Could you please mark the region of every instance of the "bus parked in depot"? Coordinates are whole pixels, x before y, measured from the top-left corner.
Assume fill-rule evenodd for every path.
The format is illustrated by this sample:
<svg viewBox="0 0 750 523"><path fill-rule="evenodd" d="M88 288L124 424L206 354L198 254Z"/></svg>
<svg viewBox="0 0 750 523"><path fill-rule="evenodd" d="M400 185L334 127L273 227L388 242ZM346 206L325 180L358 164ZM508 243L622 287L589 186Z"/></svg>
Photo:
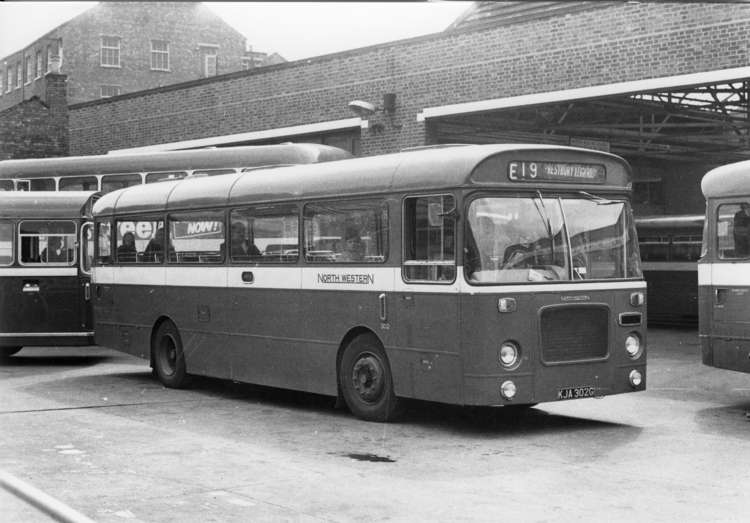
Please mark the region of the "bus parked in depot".
<svg viewBox="0 0 750 523"><path fill-rule="evenodd" d="M701 342L703 363L709 366L748 373L750 368L750 160L719 167L708 172L700 183L706 202L706 226L704 232L704 253L698 264L699 294L699 330Z"/></svg>
<svg viewBox="0 0 750 523"><path fill-rule="evenodd" d="M64 346L93 344L92 308L90 298L90 273L93 239L89 222L93 203L98 194L90 192L68 192L64 193L44 192L0 192L0 357L7 358L27 346Z"/></svg>
<svg viewBox="0 0 750 523"><path fill-rule="evenodd" d="M350 158L352 154L339 148L318 144L298 143L285 143L274 145L229 147L217 149L206 149L152 153L67 157L0 161L0 191L22 190L39 191L97 191L104 193L131 186L195 176L209 176L240 172L261 166L315 163Z"/></svg>
<svg viewBox="0 0 750 523"><path fill-rule="evenodd" d="M645 290L630 203L630 169L624 160L611 154L564 147L521 145L469 145L426 148L393 154L128 188L103 196L94 207L96 245L94 301L97 343L147 359L164 386L183 387L194 374L342 397L354 414L369 421L393 418L399 397L475 406L527 406L542 402L602 396L644 390L646 377Z"/></svg>
<svg viewBox="0 0 750 523"><path fill-rule="evenodd" d="M649 325L698 326L698 269L697 262L700 257L704 222L704 215L675 215L664 216L640 217L635 220L638 236L644 277L647 283L648 321Z"/></svg>

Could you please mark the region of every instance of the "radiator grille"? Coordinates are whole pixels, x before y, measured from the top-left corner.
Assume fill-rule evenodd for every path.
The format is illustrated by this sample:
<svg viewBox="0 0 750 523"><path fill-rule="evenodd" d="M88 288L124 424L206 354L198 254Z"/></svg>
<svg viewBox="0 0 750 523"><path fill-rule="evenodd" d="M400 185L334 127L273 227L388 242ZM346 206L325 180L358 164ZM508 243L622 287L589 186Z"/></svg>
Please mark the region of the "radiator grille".
<svg viewBox="0 0 750 523"><path fill-rule="evenodd" d="M557 307L544 310L541 316L542 352L543 362L563 362L606 357L608 348L608 334L609 312L607 308L599 306L577 306L573 307Z"/></svg>

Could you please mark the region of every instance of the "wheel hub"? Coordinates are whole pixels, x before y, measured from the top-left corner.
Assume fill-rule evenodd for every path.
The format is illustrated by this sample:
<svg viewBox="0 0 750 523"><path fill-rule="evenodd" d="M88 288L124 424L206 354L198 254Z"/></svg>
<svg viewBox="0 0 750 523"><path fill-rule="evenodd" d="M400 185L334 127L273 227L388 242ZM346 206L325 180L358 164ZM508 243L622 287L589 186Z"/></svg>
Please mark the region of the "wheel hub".
<svg viewBox="0 0 750 523"><path fill-rule="evenodd" d="M353 386L363 401L370 403L377 401L382 394L383 386L383 369L381 363L375 356L368 354L358 359L353 368L352 377Z"/></svg>

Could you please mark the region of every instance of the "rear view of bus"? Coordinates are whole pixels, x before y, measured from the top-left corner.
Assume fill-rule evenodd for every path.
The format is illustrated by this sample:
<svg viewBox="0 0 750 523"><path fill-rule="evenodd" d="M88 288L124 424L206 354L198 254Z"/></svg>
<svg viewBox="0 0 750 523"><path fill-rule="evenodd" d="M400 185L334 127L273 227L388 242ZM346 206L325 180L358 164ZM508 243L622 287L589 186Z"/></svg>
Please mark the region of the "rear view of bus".
<svg viewBox="0 0 750 523"><path fill-rule="evenodd" d="M706 226L704 230L704 253L698 264L699 294L699 325L703 363L708 366L749 373L750 369L750 162L744 161L719 167L707 173L702 180L701 187L706 200Z"/></svg>
<svg viewBox="0 0 750 523"><path fill-rule="evenodd" d="M52 193L0 192L0 357L7 358L25 346L51 346L89 345L93 343L93 331L91 305L89 299L89 276L86 265L87 248L93 246L92 239L84 223L91 210L94 193L85 192Z"/></svg>

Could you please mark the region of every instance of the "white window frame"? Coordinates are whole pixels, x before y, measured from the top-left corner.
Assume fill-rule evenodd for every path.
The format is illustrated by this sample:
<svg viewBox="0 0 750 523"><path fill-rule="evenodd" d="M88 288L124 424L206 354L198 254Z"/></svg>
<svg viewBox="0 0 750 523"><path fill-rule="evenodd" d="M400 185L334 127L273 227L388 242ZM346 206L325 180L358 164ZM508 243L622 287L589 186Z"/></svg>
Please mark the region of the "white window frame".
<svg viewBox="0 0 750 523"><path fill-rule="evenodd" d="M20 60L16 63L16 86L15 84L16 89L20 89L22 87L23 83L23 62L24 61Z"/></svg>
<svg viewBox="0 0 750 523"><path fill-rule="evenodd" d="M102 35L100 39L100 66L107 68L121 68L121 37L117 36ZM105 63L105 51L109 51L116 52L116 63ZM117 46L105 45L105 39L116 40L117 42Z"/></svg>
<svg viewBox="0 0 750 523"><path fill-rule="evenodd" d="M47 57L47 63L46 72L50 72L51 70L51 66L53 53L51 45L47 45L46 51Z"/></svg>
<svg viewBox="0 0 750 523"><path fill-rule="evenodd" d="M202 72L204 77L212 77L218 75L218 54L219 46L212 44L199 44L199 46L202 58ZM209 74L209 60L213 60L213 74Z"/></svg>
<svg viewBox="0 0 750 523"><path fill-rule="evenodd" d="M151 40L151 54L150 69L156 71L170 71L170 63L169 42L165 40ZM166 56L166 67L161 67L155 66L155 58L157 63L162 57ZM155 43L164 44L166 48L165 50L159 49L155 49L154 46Z"/></svg>
<svg viewBox="0 0 750 523"><path fill-rule="evenodd" d="M43 75L43 74L42 51L38 49L35 53L35 70L36 74L35 79L40 79Z"/></svg>
<svg viewBox="0 0 750 523"><path fill-rule="evenodd" d="M32 55L28 53L25 57L25 80L24 84L27 85L31 84L34 79L34 64L32 60Z"/></svg>
<svg viewBox="0 0 750 523"><path fill-rule="evenodd" d="M12 65L8 65L6 69L6 76L4 80L5 80L6 86L6 93L10 93L12 91L13 87L13 72L14 66Z"/></svg>
<svg viewBox="0 0 750 523"><path fill-rule="evenodd" d="M103 84L101 85L100 86L100 98L109 98L115 96L119 96L121 93L121 85ZM116 89L118 93L114 94L106 95L104 94L104 90L105 88L109 88Z"/></svg>

